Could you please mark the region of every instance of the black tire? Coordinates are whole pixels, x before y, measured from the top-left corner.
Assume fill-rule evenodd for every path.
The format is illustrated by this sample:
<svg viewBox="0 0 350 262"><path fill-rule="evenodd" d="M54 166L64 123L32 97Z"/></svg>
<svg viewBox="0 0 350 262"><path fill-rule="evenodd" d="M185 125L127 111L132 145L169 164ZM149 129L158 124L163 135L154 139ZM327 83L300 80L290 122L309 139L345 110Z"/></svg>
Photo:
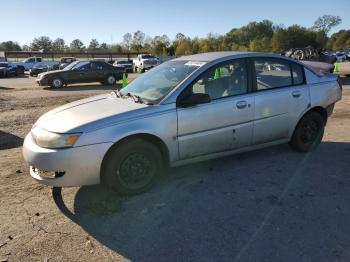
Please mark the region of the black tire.
<svg viewBox="0 0 350 262"><path fill-rule="evenodd" d="M102 168L102 183L122 195L132 195L139 194L148 190L155 184L161 172L162 166L162 160L161 153L155 145L143 139L136 138L134 139L125 141L113 148L107 155Z"/></svg>
<svg viewBox="0 0 350 262"><path fill-rule="evenodd" d="M299 122L294 132L291 140L289 144L293 148L298 151L302 152L306 152L314 150L321 142L323 137L325 124L325 120L319 113L315 112L310 112L303 116Z"/></svg>
<svg viewBox="0 0 350 262"><path fill-rule="evenodd" d="M62 79L58 78L54 78L51 82L51 87L54 88L59 88L63 87L64 83L63 83Z"/></svg>
<svg viewBox="0 0 350 262"><path fill-rule="evenodd" d="M109 85L115 85L117 80L116 81L116 77L113 75L108 75L106 78L105 83Z"/></svg>

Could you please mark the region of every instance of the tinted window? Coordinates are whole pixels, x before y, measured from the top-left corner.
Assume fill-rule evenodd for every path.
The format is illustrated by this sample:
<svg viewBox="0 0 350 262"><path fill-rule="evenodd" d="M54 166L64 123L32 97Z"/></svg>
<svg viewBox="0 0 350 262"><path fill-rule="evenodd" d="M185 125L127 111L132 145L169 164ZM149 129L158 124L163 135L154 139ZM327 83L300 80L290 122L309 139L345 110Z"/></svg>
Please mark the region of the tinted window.
<svg viewBox="0 0 350 262"><path fill-rule="evenodd" d="M94 70L107 70L108 68L108 64L101 62L94 62L92 65Z"/></svg>
<svg viewBox="0 0 350 262"><path fill-rule="evenodd" d="M37 58L37 62L42 62L42 58Z"/></svg>
<svg viewBox="0 0 350 262"><path fill-rule="evenodd" d="M89 70L91 69L91 65L90 62L86 61L85 62L81 62L75 65L72 69L76 69L80 71L84 71Z"/></svg>
<svg viewBox="0 0 350 262"><path fill-rule="evenodd" d="M292 63L292 68L293 84L295 85L299 85L304 83L303 68L303 67L297 64Z"/></svg>
<svg viewBox="0 0 350 262"><path fill-rule="evenodd" d="M284 60L267 58L259 58L255 59L254 63L256 75L257 85L257 90L261 90L279 87L288 86L292 85L292 81L290 67L289 62Z"/></svg>
<svg viewBox="0 0 350 262"><path fill-rule="evenodd" d="M212 100L220 98L225 97L236 95L243 94L247 92L247 74L246 65L244 60L232 60L232 61L223 63L218 65L214 66L202 74L191 86L187 92L194 93L205 93L209 95Z"/></svg>
<svg viewBox="0 0 350 262"><path fill-rule="evenodd" d="M35 62L35 58L30 58L26 60L28 61L27 62L31 63L34 62Z"/></svg>

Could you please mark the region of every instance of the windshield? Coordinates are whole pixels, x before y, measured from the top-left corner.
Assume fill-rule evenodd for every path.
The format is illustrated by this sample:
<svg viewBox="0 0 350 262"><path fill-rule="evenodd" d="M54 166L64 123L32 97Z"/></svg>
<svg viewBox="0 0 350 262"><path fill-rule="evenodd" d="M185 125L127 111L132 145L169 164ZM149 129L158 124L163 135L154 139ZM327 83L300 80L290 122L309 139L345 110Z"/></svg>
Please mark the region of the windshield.
<svg viewBox="0 0 350 262"><path fill-rule="evenodd" d="M42 68L46 68L47 66L48 65L44 65L36 64L38 65L34 65L33 68L38 68L36 69Z"/></svg>
<svg viewBox="0 0 350 262"><path fill-rule="evenodd" d="M131 82L131 83L121 90L121 94L124 95L130 94L139 96L143 100L149 101L150 103L154 103L158 102L162 99L183 80L195 70L200 67L203 63L196 62L182 61L169 61L154 68L140 77Z"/></svg>
<svg viewBox="0 0 350 262"><path fill-rule="evenodd" d="M67 71L72 69L73 67L79 63L81 62L78 61L74 61L76 62L73 62L66 66L63 70Z"/></svg>
<svg viewBox="0 0 350 262"><path fill-rule="evenodd" d="M142 59L151 59L156 58L154 56L150 55L142 55Z"/></svg>

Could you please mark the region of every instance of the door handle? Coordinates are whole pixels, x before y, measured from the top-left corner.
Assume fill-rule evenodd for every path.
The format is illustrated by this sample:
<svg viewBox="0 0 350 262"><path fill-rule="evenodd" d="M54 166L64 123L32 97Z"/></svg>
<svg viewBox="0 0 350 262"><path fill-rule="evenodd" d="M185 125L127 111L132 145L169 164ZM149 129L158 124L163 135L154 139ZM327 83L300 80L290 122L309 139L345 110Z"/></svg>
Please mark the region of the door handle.
<svg viewBox="0 0 350 262"><path fill-rule="evenodd" d="M296 98L300 97L301 96L301 92L299 91L293 91L292 94L293 97Z"/></svg>
<svg viewBox="0 0 350 262"><path fill-rule="evenodd" d="M236 107L239 109L242 109L246 107L247 107L247 102L245 101L239 101L236 103Z"/></svg>

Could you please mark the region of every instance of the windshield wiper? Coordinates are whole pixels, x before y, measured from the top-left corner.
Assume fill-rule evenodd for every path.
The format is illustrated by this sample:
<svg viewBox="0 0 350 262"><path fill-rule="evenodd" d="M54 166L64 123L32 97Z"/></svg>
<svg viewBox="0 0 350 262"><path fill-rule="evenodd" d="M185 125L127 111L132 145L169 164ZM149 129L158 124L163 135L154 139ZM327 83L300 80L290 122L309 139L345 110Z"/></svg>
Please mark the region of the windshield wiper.
<svg viewBox="0 0 350 262"><path fill-rule="evenodd" d="M136 103L144 103L144 102L140 96L130 93L128 93L123 96L120 91L118 94L119 95L122 97L131 97L134 101Z"/></svg>

